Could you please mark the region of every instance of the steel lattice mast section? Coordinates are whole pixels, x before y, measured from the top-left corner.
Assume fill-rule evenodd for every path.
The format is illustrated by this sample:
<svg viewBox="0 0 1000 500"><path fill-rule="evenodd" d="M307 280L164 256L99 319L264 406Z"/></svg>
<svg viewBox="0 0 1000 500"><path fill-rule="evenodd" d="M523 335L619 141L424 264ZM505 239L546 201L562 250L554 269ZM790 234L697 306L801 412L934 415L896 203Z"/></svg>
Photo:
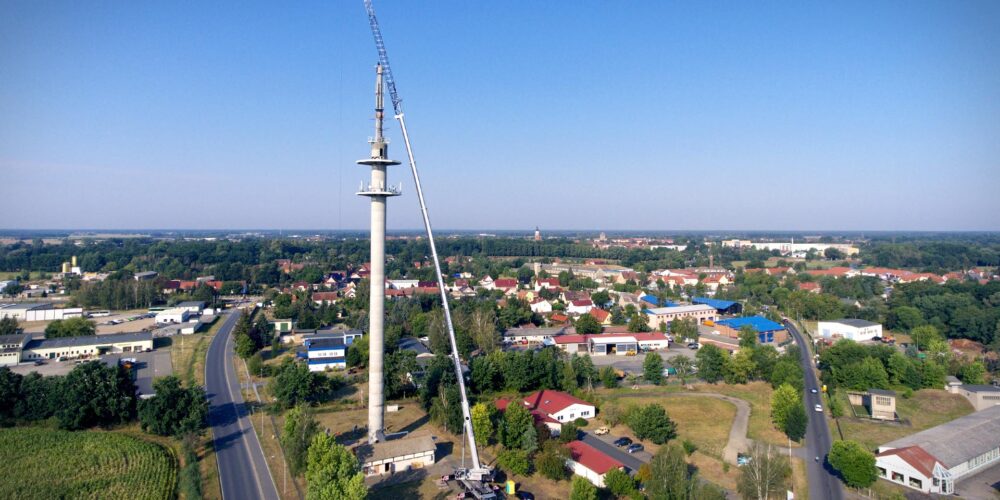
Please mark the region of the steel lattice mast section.
<svg viewBox="0 0 1000 500"><path fill-rule="evenodd" d="M460 391L464 427L471 453L472 465L470 472L474 479L481 479L489 475L489 470L482 467L479 456L472 424L469 406L447 294L428 212L406 127L400 99L397 92L380 30L371 0L363 0L368 15L372 32L378 53L379 61L383 71L395 114L395 118L399 121L404 141L427 236L438 282L451 348L451 355Z"/></svg>
<svg viewBox="0 0 1000 500"><path fill-rule="evenodd" d="M373 443L384 440L384 351L385 247L386 205L388 197L401 195L400 190L388 186L386 181L387 167L391 165L397 165L401 163L387 158L387 142L383 136L383 68L380 64L376 70L375 137L369 140L371 148L370 158L357 161L357 164L371 166L371 177L369 185L360 189L357 195L369 197L371 201L371 231L369 327L369 397L368 442Z"/></svg>

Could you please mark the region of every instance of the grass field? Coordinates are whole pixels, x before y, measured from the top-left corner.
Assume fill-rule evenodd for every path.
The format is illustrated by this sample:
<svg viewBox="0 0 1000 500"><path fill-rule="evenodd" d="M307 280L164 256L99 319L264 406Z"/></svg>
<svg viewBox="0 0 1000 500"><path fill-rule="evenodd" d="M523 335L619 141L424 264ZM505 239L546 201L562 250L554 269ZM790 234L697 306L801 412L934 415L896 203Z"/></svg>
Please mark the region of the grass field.
<svg viewBox="0 0 1000 500"><path fill-rule="evenodd" d="M850 418L840 418L839 423L845 439L858 441L870 449L894 440L941 424L971 413L973 409L970 403L962 396L937 389L924 389L914 393L910 399L897 397L897 413L901 418L910 422L910 426ZM843 398L842 402L847 409L847 397L843 390L837 396ZM840 438L836 431L832 429L835 438Z"/></svg>
<svg viewBox="0 0 1000 500"><path fill-rule="evenodd" d="M174 498L177 470L176 460L171 451L157 444L119 433L94 431L72 432L33 427L0 429L0 460L5 466L5 479L0 482L0 498L33 499L72 498L128 499L139 498L147 499Z"/></svg>
<svg viewBox="0 0 1000 500"><path fill-rule="evenodd" d="M771 395L773 390L767 382L752 382L744 385L716 384L694 384L695 391L718 393L745 400L751 405L751 411L748 429L748 437L754 440L781 446L788 446L787 437L780 431L775 429L771 421ZM793 442L793 448L799 444Z"/></svg>

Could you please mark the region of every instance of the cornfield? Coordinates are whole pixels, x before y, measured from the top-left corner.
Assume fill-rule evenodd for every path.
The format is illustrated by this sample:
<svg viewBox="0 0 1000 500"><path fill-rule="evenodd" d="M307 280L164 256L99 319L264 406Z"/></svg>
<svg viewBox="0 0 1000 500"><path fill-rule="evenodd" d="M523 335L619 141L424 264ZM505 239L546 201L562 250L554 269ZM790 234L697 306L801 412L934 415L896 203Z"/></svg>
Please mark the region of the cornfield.
<svg viewBox="0 0 1000 500"><path fill-rule="evenodd" d="M93 431L72 432L40 428L18 428L0 429L0 463L4 464L4 478L0 483L0 498L26 499L81 498L100 499L168 499L174 497L177 468L176 460L170 451L157 444L122 434Z"/></svg>

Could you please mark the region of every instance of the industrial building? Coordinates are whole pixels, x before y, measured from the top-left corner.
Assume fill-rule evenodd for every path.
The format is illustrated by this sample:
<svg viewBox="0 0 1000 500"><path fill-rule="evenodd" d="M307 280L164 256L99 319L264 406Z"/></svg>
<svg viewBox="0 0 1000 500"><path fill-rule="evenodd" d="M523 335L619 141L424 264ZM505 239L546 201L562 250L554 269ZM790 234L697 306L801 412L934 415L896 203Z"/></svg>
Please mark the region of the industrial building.
<svg viewBox="0 0 1000 500"><path fill-rule="evenodd" d="M347 346L342 337L338 338L327 338L311 339L306 342L307 350L308 366L310 371L323 371L327 369L346 369L346 358Z"/></svg>
<svg viewBox="0 0 1000 500"><path fill-rule="evenodd" d="M188 311L193 314L201 314L205 307L205 302L201 301L186 301L177 304L174 308L179 309L183 309Z"/></svg>
<svg viewBox="0 0 1000 500"><path fill-rule="evenodd" d="M669 340L667 336L657 333L637 333L624 335L599 334L581 335L563 335L554 337L553 341L557 347L570 354L613 355L634 355L642 351L665 349L669 346Z"/></svg>
<svg viewBox="0 0 1000 500"><path fill-rule="evenodd" d="M0 366L11 366L16 365L21 362L21 354L26 344L31 338L29 334L13 334L0 336Z"/></svg>
<svg viewBox="0 0 1000 500"><path fill-rule="evenodd" d="M663 307L643 310L649 319L648 325L655 330L662 323L668 324L673 321L679 319L692 319L699 323L709 320L715 320L719 314L714 306L703 304L696 304L683 306Z"/></svg>
<svg viewBox="0 0 1000 500"><path fill-rule="evenodd" d="M738 302L704 297L693 297L691 300L692 304L696 304L707 305L716 309L716 312L720 314L733 315L742 313L742 304Z"/></svg>
<svg viewBox="0 0 1000 500"><path fill-rule="evenodd" d="M963 395L972 405L977 412L994 406L1000 405L1000 388L992 385L949 385L946 389L951 393Z"/></svg>
<svg viewBox="0 0 1000 500"><path fill-rule="evenodd" d="M612 469L625 469L624 465L597 449L579 440L575 440L565 444L570 453L566 463L573 473L583 477L599 488L604 488L604 476Z"/></svg>
<svg viewBox="0 0 1000 500"><path fill-rule="evenodd" d="M103 335L30 340L23 348L20 357L21 362L49 359L71 358L85 358L115 353L145 352L153 350L153 337L151 332L138 332Z"/></svg>
<svg viewBox="0 0 1000 500"><path fill-rule="evenodd" d="M955 491L956 483L963 478L976 473L1000 461L1000 405L988 408L880 446L875 459L879 478L926 493L950 495Z"/></svg>
<svg viewBox="0 0 1000 500"><path fill-rule="evenodd" d="M407 437L379 442L375 445L369 444L362 444L354 449L356 455L366 476L386 475L413 469L421 469L429 467L436 462L436 446L430 435L415 437Z"/></svg>
<svg viewBox="0 0 1000 500"><path fill-rule="evenodd" d="M56 308L52 302L40 302L38 303L22 303L0 304L0 319L7 317L11 317L21 322L60 320L83 316L83 308Z"/></svg>
<svg viewBox="0 0 1000 500"><path fill-rule="evenodd" d="M526 342L530 344L542 343L546 341L551 341L556 337L563 335L566 329L565 327L539 328L532 328L516 327L505 330L502 334L502 342L505 344L522 343Z"/></svg>
<svg viewBox="0 0 1000 500"><path fill-rule="evenodd" d="M760 343L781 342L787 340L787 333L785 327L778 323L760 316L750 316L746 317L733 318L716 321L715 324L721 334L737 339L739 330L745 326L751 327L757 334Z"/></svg>
<svg viewBox="0 0 1000 500"><path fill-rule="evenodd" d="M842 338L860 342L882 337L882 325L877 323L859 319L839 319L828 321L819 321L817 327L822 337L830 339L837 339Z"/></svg>
<svg viewBox="0 0 1000 500"><path fill-rule="evenodd" d="M160 324L183 323L188 322L192 314L190 310L185 308L171 308L157 313L155 317L155 323Z"/></svg>

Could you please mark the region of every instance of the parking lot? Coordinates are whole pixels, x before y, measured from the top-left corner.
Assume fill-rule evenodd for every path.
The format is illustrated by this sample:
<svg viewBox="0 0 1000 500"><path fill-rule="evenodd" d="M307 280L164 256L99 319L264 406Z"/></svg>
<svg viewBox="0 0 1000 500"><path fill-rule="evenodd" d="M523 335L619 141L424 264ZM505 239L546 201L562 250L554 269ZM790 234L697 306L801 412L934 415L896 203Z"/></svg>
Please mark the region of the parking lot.
<svg viewBox="0 0 1000 500"><path fill-rule="evenodd" d="M644 358L646 353L640 352L636 356L614 355L602 355L590 356L593 362L598 368L610 365L627 373L638 374L642 374ZM694 359L697 352L696 350L688 349L685 345L679 344L671 344L670 349L649 352L658 354L663 358L665 362L670 358L676 355L682 355Z"/></svg>
<svg viewBox="0 0 1000 500"><path fill-rule="evenodd" d="M137 388L141 394L152 394L152 383L154 378L165 376L172 374L171 358L169 349L161 349L150 352L110 354L97 358L109 366L115 366L122 357L136 359L136 374L135 381ZM37 371L41 376L52 376L67 375L75 366L87 360L70 360L64 361L46 360L42 365L36 365L30 362L10 367L11 371L24 375Z"/></svg>

